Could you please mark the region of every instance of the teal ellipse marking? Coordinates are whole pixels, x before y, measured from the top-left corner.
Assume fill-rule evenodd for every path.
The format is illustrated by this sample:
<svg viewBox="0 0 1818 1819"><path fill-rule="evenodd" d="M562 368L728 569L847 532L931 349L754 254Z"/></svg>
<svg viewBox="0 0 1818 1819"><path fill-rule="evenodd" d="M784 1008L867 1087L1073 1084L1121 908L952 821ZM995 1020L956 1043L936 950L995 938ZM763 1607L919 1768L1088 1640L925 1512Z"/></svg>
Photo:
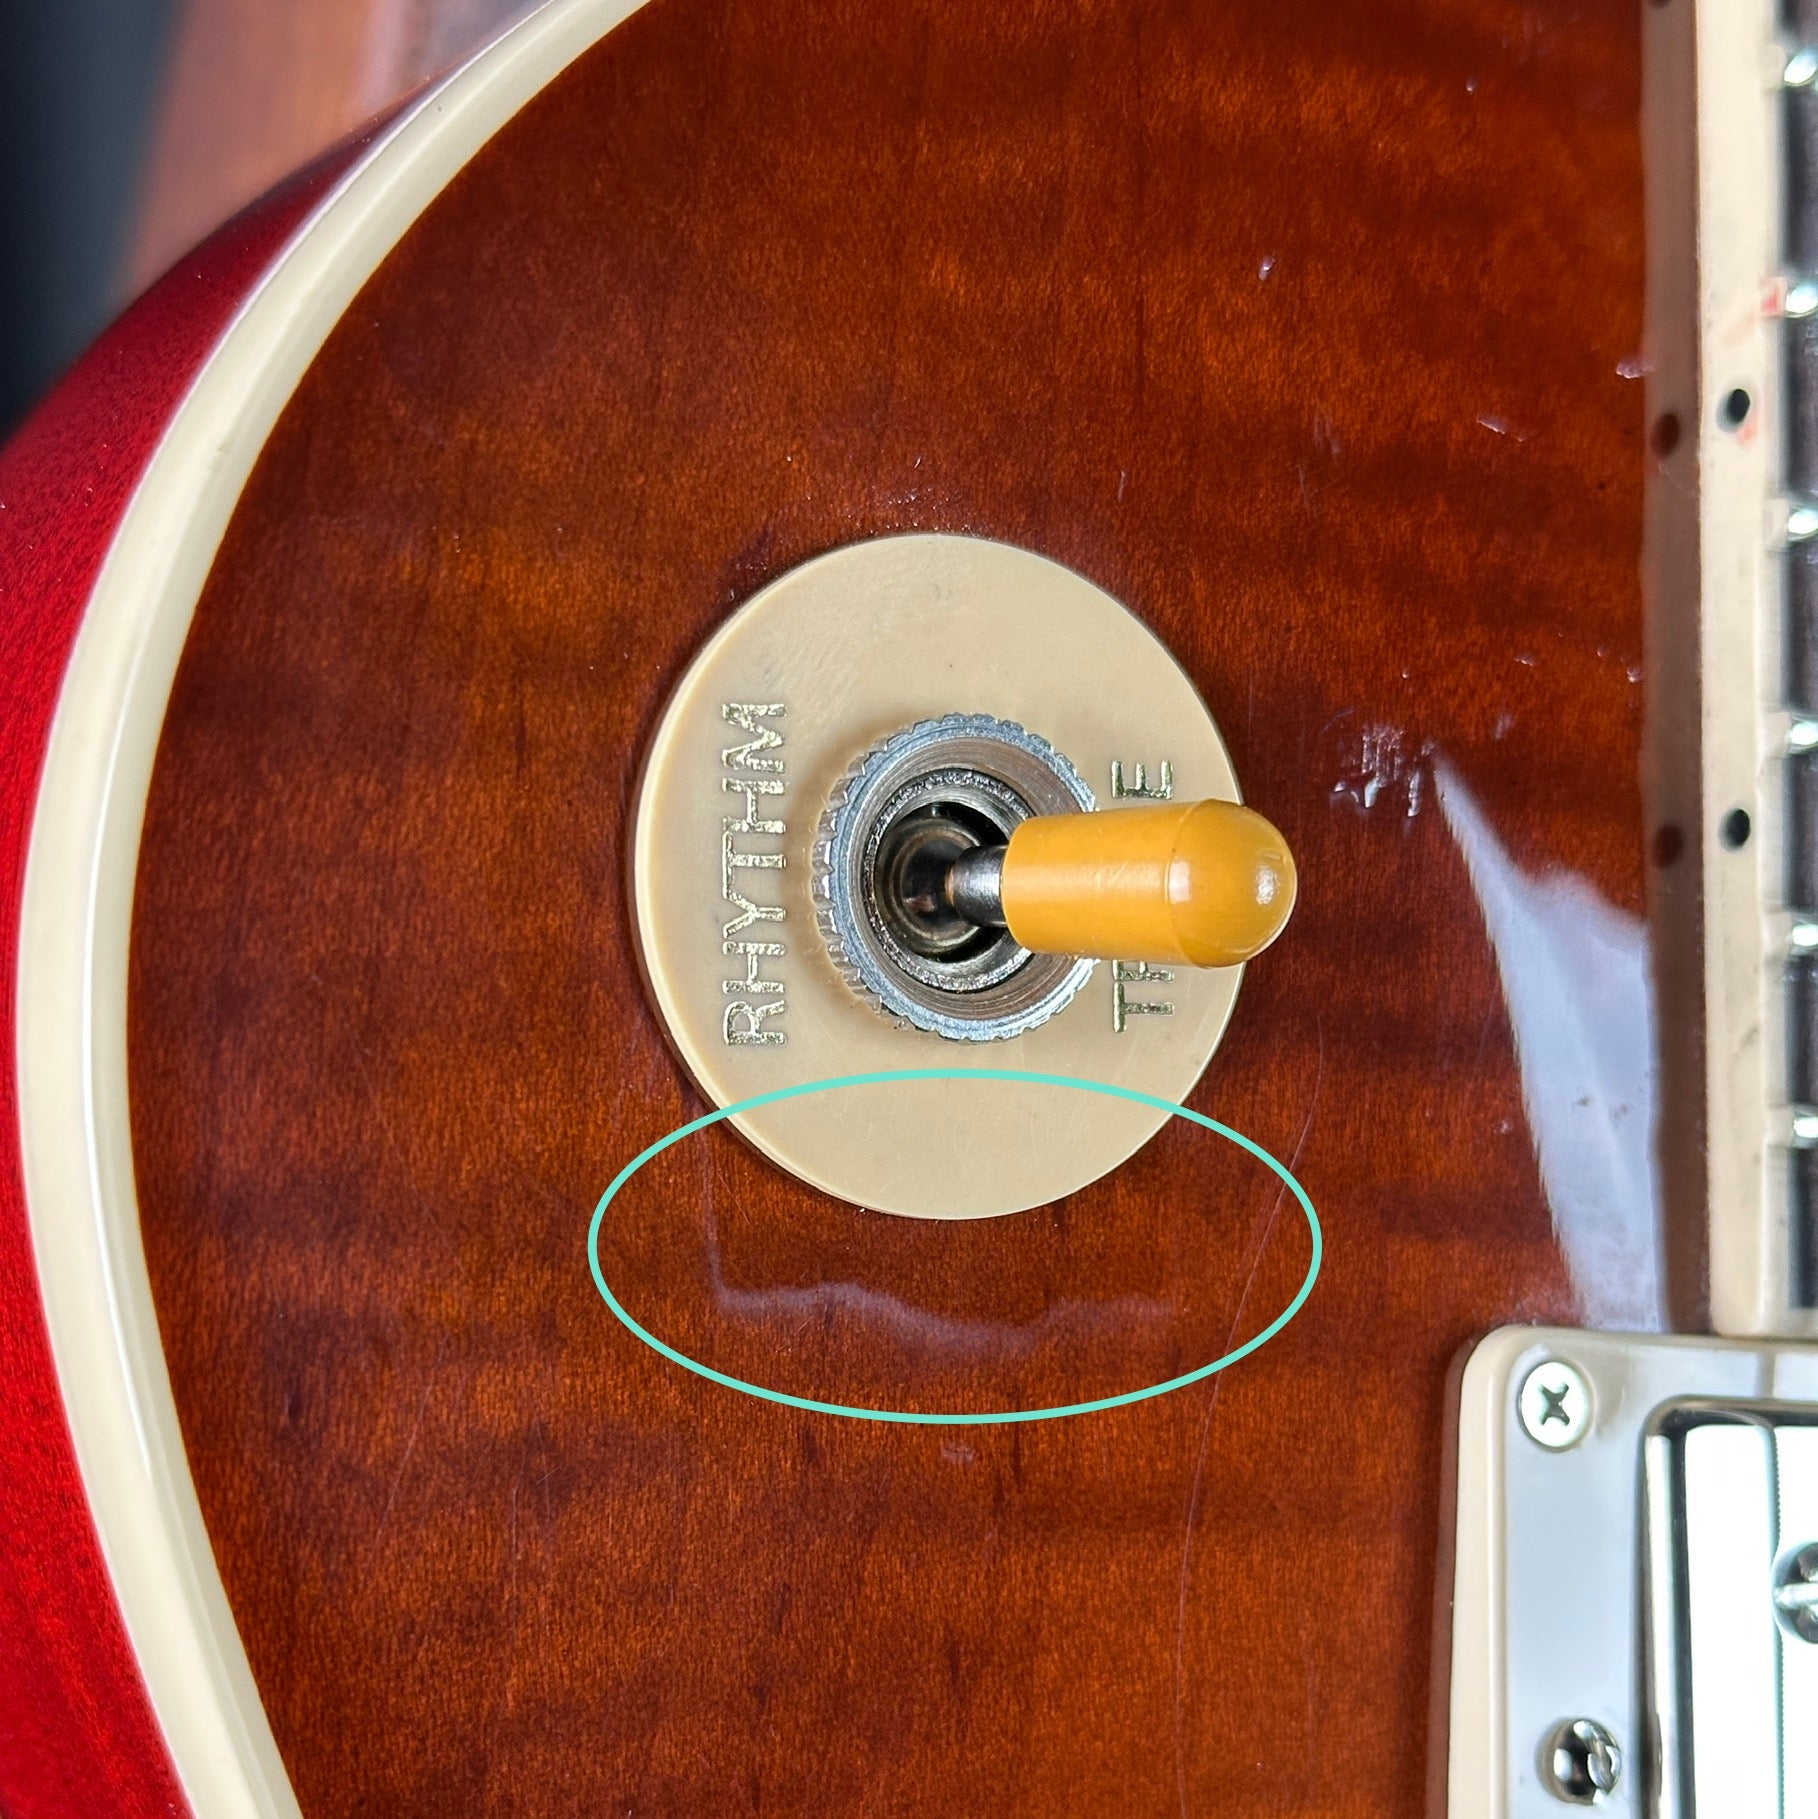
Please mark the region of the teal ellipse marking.
<svg viewBox="0 0 1818 1819"><path fill-rule="evenodd" d="M586 1242L592 1278L611 1311L632 1334L663 1357L700 1377L759 1399L812 1412L873 1421L946 1426L990 1425L1055 1419L1127 1406L1199 1382L1251 1355L1284 1329L1307 1301L1321 1268L1323 1233L1312 1201L1291 1171L1269 1151L1229 1126L1164 1098L1130 1088L1063 1075L1007 1069L949 1067L889 1070L835 1077L775 1089L726 1106L688 1122L643 1150L616 1175L594 1210ZM606 1211L626 1183L648 1162L683 1139L724 1120L768 1104L838 1089L902 1081L951 1078L1015 1081L1090 1092L1139 1103L1199 1125L1253 1155L1277 1175L1296 1199L1306 1218L1311 1239L1311 1260L1303 1283L1282 1313L1253 1338L1209 1363L1164 1382L1081 1403L1037 1409L956 1413L907 1411L838 1404L802 1397L730 1376L677 1351L641 1326L617 1299L601 1272L597 1243Z"/></svg>

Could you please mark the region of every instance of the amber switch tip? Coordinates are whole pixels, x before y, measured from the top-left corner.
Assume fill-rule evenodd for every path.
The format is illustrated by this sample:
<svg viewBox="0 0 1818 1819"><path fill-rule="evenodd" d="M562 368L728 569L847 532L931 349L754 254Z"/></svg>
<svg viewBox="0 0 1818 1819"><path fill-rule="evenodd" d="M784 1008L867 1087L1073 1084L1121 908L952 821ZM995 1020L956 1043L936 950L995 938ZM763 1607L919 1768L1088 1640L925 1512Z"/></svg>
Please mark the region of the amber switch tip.
<svg viewBox="0 0 1818 1819"><path fill-rule="evenodd" d="M1100 812L1032 818L1016 826L1002 855L998 883L1004 924L1022 945L1034 951L1201 967L1224 967L1248 961L1277 938L1289 918L1298 888L1295 864L1281 833L1266 818L1235 802L1206 800L1116 808Z"/></svg>

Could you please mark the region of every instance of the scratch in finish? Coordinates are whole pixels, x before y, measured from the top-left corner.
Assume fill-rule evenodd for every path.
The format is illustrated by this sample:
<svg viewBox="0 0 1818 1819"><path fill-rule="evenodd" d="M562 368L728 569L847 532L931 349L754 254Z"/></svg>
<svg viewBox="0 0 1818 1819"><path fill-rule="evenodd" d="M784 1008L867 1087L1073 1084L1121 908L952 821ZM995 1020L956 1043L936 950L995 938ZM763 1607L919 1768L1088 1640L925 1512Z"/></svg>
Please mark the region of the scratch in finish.
<svg viewBox="0 0 1818 1819"><path fill-rule="evenodd" d="M1226 1372L1214 1376L1205 1411L1187 1511L1183 1540L1176 1619L1174 1735L1176 1781L1181 1819L1189 1819L1185 1753L1186 1625L1195 1532L1213 1423ZM1261 1237L1253 1251L1250 1271L1239 1297L1221 1352L1229 1351L1234 1343L1247 1299L1286 1197L1286 1183L1280 1184ZM1316 1020L1317 1057L1315 1079L1303 1125L1288 1163L1289 1173L1297 1172L1319 1101L1323 1082L1323 1017Z"/></svg>
<svg viewBox="0 0 1818 1819"><path fill-rule="evenodd" d="M403 1480L419 1436L432 1384L426 1381L406 1447L396 1472L376 1534L381 1536L387 1527L401 1488Z"/></svg>

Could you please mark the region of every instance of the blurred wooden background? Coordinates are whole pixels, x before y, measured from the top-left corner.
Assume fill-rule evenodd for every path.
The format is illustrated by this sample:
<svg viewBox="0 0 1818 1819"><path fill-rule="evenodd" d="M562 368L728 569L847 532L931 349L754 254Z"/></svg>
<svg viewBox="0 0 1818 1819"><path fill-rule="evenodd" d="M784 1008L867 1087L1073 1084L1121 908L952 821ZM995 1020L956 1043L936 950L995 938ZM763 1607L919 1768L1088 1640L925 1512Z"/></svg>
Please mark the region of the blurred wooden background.
<svg viewBox="0 0 1818 1819"><path fill-rule="evenodd" d="M186 0L178 18L165 91L159 107L125 274L127 294L134 294L198 240L277 181L368 119L477 48L535 5L535 0Z"/></svg>

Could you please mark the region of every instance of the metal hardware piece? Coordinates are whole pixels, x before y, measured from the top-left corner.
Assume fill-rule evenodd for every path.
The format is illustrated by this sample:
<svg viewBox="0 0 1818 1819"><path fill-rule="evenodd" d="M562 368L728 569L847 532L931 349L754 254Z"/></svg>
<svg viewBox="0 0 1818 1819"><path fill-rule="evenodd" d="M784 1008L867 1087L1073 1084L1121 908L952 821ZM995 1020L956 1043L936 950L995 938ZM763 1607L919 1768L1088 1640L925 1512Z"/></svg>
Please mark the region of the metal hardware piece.
<svg viewBox="0 0 1818 1819"><path fill-rule="evenodd" d="M1517 1399L1518 1412L1524 1431L1536 1444L1557 1452L1575 1445L1585 1434L1591 1415L1591 1395L1582 1375L1571 1365L1559 1359L1549 1359L1531 1368L1521 1384Z"/></svg>
<svg viewBox="0 0 1818 1819"><path fill-rule="evenodd" d="M1784 752L1788 757L1802 756L1818 750L1818 718L1802 715L1792 715L1787 718L1784 737Z"/></svg>
<svg viewBox="0 0 1818 1819"><path fill-rule="evenodd" d="M1557 1819L1562 1803L1593 1806L1615 1819L1755 1819L1809 1812L1818 1796L1818 1690L1818 1618L1818 1349L1784 1342L1508 1328L1481 1341L1461 1372L1456 1438L1458 1469L1450 1618L1447 1810L1454 1819ZM1567 1450L1538 1447L1527 1417L1542 1385L1558 1390L1566 1357L1590 1411L1581 1439Z"/></svg>
<svg viewBox="0 0 1818 1819"><path fill-rule="evenodd" d="M1003 845L975 847L955 860L947 873L946 888L948 899L957 913L975 926L996 928L1004 925L1002 878L1007 847ZM1818 938L1818 926L1813 932Z"/></svg>
<svg viewBox="0 0 1818 1819"><path fill-rule="evenodd" d="M1096 799L1073 765L1044 740L1015 723L977 714L951 714L906 728L863 754L836 787L823 815L814 848L814 899L820 928L835 966L851 988L899 1021L949 1039L972 1042L1009 1039L1034 1029L1064 1009L1090 977L1097 962L1070 956L1030 953L1002 927L978 926L916 889L917 867L947 875L966 850L1002 844L1024 818L1094 809Z"/></svg>
<svg viewBox="0 0 1818 1819"><path fill-rule="evenodd" d="M1583 1717L1560 1721L1543 1739L1538 1756L1542 1782L1556 1799L1578 1805L1598 1805L1615 1790L1622 1772L1622 1753L1608 1728L1595 1720Z"/></svg>
<svg viewBox="0 0 1818 1819"><path fill-rule="evenodd" d="M1806 1567L1818 1568L1818 1550L1805 1539L1818 1528L1818 1410L1770 1400L1680 1397L1653 1411L1645 1425L1642 1451L1648 1594L1642 1655L1651 1728L1662 1744L1655 1809L1663 1818L1805 1811L1818 1787L1818 1757L1808 1719L1818 1705L1818 1660L1800 1623L1811 1620Z"/></svg>
<svg viewBox="0 0 1818 1819"><path fill-rule="evenodd" d="M1810 1542L1785 1552L1776 1566L1774 1578L1774 1601L1778 1618L1784 1630L1801 1641L1818 1645L1818 1542Z"/></svg>

